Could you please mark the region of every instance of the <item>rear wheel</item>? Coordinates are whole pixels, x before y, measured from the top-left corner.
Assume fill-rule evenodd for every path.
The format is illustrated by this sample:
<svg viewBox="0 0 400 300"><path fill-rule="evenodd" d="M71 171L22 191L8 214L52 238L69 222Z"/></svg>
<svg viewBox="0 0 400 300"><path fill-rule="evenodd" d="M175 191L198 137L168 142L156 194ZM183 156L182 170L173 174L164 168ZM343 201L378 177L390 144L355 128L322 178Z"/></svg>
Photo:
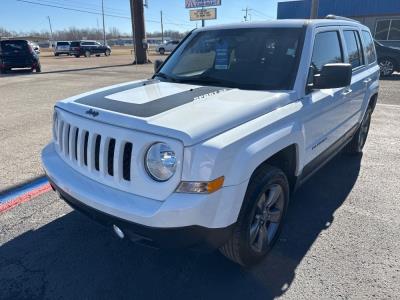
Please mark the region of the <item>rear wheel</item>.
<svg viewBox="0 0 400 300"><path fill-rule="evenodd" d="M372 108L368 107L363 119L359 128L346 148L346 152L347 152L351 154L355 154L362 153L363 148L366 142L368 136L370 125L372 113Z"/></svg>
<svg viewBox="0 0 400 300"><path fill-rule="evenodd" d="M165 49L164 48L160 48L159 51L160 54L163 55L165 54Z"/></svg>
<svg viewBox="0 0 400 300"><path fill-rule="evenodd" d="M280 169L270 166L263 166L252 178L247 190L235 229L230 239L220 250L226 257L243 266L251 266L261 261L272 248L279 236L287 209L289 200L289 186L288 181L285 175Z"/></svg>
<svg viewBox="0 0 400 300"><path fill-rule="evenodd" d="M395 70L395 63L393 59L389 58L383 58L379 60L379 64L381 76L385 77L386 76L391 76Z"/></svg>
<svg viewBox="0 0 400 300"><path fill-rule="evenodd" d="M91 53L89 50L86 50L84 54L86 58L87 57L90 57Z"/></svg>

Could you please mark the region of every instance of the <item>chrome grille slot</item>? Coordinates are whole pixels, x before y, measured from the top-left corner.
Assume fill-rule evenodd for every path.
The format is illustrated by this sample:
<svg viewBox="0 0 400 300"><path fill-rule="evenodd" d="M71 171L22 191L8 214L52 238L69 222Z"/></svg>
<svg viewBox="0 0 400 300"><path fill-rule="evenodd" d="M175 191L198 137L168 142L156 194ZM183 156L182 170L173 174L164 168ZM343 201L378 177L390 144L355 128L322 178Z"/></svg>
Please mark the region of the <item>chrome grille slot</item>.
<svg viewBox="0 0 400 300"><path fill-rule="evenodd" d="M112 176L114 175L114 157L115 143L115 139L113 138L111 138L109 142L108 149L107 154L108 152L107 159L107 170L109 175Z"/></svg>
<svg viewBox="0 0 400 300"><path fill-rule="evenodd" d="M84 161L84 165L88 166L88 146L89 136L89 132L86 131L84 136L83 151L84 157L83 155Z"/></svg>
<svg viewBox="0 0 400 300"><path fill-rule="evenodd" d="M123 178L128 181L130 181L131 177L130 178L131 170L131 165L132 147L132 143L128 142L124 144L123 159Z"/></svg>
<svg viewBox="0 0 400 300"><path fill-rule="evenodd" d="M98 171L100 171L100 162L99 164L100 158L100 152L101 136L99 135L97 135L95 141L95 149L94 153L95 165L95 169Z"/></svg>

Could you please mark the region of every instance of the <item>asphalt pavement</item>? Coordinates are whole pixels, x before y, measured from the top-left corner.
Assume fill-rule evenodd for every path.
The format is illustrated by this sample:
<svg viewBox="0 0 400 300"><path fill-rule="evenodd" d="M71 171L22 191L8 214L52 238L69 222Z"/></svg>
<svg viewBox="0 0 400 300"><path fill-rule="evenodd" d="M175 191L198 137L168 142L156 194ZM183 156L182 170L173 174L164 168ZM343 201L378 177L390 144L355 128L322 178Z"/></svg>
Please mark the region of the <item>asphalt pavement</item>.
<svg viewBox="0 0 400 300"><path fill-rule="evenodd" d="M100 226L70 208L52 192L47 193L0 214L0 299L266 299L398 299L400 294L400 115L400 77L393 76L390 80L382 80L378 106L374 113L370 133L363 155L357 156L339 155L313 177L293 197L282 235L275 248L261 264L251 269L244 269L230 262L217 252L206 254L181 250L173 251L149 249L115 237L111 229ZM43 75L28 75L0 78L1 100L6 99L6 110L0 110L2 125L0 129L2 144L0 149L1 181L0 189L15 185L41 173L39 151L50 137L51 107L57 99L107 84L131 80L151 74L149 66L121 66Z"/></svg>

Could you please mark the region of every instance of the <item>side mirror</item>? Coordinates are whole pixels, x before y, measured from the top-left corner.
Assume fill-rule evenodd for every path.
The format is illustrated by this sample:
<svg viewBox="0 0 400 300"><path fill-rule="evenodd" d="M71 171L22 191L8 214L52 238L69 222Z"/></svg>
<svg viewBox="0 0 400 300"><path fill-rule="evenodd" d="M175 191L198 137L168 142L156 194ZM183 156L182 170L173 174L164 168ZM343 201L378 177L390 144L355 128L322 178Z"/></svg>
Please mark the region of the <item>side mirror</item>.
<svg viewBox="0 0 400 300"><path fill-rule="evenodd" d="M351 64L345 63L334 63L330 64L327 64L322 67L321 73L313 76L313 82L311 88L314 89L324 89L339 88L348 86L351 84L352 72L352 68Z"/></svg>
<svg viewBox="0 0 400 300"><path fill-rule="evenodd" d="M163 63L165 61L158 59L156 61L155 59L154 66L154 71L156 74Z"/></svg>

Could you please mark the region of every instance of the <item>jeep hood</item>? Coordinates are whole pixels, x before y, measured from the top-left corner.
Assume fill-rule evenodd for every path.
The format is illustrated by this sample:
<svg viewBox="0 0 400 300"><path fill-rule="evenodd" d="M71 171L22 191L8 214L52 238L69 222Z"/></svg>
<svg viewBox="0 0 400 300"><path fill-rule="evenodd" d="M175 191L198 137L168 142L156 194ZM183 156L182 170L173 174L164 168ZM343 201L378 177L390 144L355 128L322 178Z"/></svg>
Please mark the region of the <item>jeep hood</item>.
<svg viewBox="0 0 400 300"><path fill-rule="evenodd" d="M192 145L217 135L257 117L265 114L296 100L296 94L292 91L263 91L245 90L211 86L204 86L165 82L150 79L145 81L137 81L111 86L75 96L58 102L56 107L80 116L105 123L181 140L185 146Z"/></svg>

